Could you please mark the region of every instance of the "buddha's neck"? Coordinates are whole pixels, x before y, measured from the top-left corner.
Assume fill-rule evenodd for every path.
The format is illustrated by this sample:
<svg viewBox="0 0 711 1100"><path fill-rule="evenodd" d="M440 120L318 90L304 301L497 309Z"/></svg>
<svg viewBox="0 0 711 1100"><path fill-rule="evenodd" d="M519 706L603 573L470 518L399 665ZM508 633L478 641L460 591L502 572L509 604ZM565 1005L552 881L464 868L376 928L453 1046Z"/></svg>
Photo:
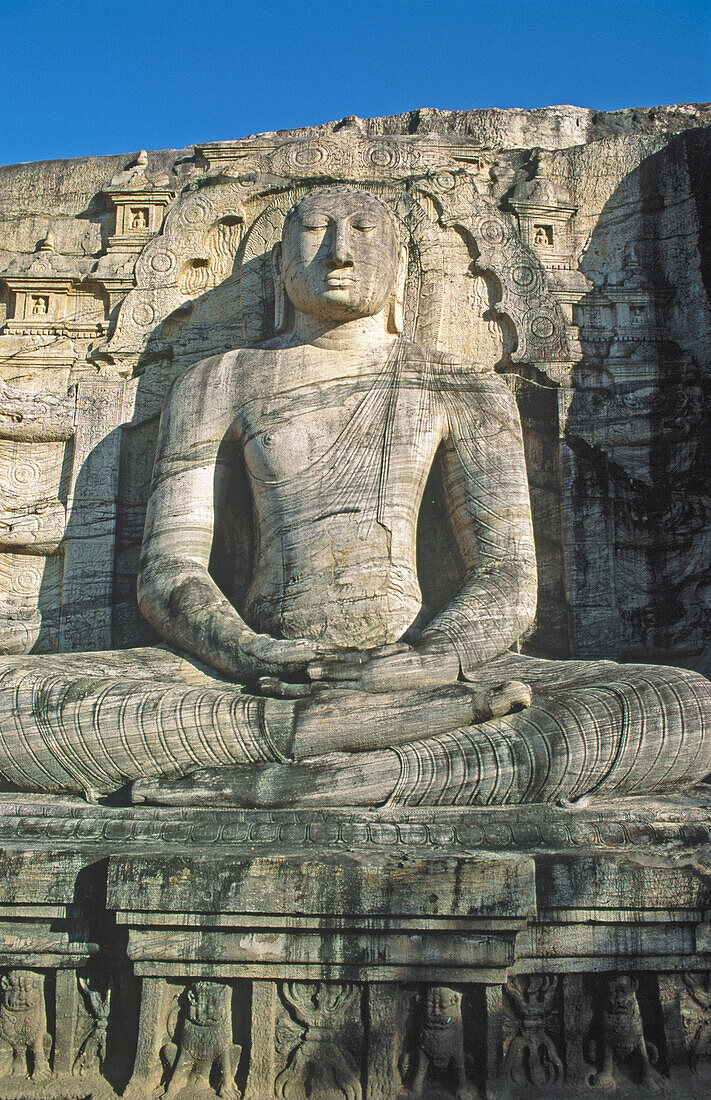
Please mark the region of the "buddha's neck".
<svg viewBox="0 0 711 1100"><path fill-rule="evenodd" d="M357 351L361 350L365 351L390 347L396 338L388 332L382 314L354 319L350 321L338 322L321 319L297 312L292 337L295 344L311 344L318 347Z"/></svg>

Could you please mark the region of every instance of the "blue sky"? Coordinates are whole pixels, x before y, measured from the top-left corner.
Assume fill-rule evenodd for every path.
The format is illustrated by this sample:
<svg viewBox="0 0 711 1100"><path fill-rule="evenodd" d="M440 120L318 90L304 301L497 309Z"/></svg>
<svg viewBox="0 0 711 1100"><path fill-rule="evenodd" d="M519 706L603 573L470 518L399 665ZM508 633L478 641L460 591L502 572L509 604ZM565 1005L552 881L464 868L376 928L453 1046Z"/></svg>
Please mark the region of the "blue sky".
<svg viewBox="0 0 711 1100"><path fill-rule="evenodd" d="M422 106L463 109L491 106L539 106L568 103L601 109L711 100L711 0L398 0L297 0L254 0L0 0L0 26L4 33L2 68L4 100L0 130L0 163L165 148L323 122L349 115L372 116L396 113Z"/></svg>

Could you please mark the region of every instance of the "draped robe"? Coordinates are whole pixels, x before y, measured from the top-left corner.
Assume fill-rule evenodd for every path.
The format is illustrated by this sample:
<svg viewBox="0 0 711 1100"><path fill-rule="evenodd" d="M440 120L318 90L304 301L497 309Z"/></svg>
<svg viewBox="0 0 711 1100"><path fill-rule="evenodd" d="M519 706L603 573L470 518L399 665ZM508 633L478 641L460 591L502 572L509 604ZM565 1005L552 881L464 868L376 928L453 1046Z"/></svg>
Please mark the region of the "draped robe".
<svg viewBox="0 0 711 1100"><path fill-rule="evenodd" d="M568 800L585 796L668 792L689 786L711 773L711 683L696 673L668 667L579 661L546 661L510 651L531 621L535 608L535 558L520 426L514 400L504 383L491 371L469 366L400 339L374 386L329 450L287 488L319 499L319 485L338 472L341 514L358 514L358 525L379 524L397 548L405 505L417 513L425 482L421 476L412 479L408 456L435 443L462 580L454 597L426 621L417 577L395 560L380 589L365 594L364 601L390 600L407 611L396 631L409 637L435 630L447 636L459 656L462 678L484 686L515 678L531 684L533 704L519 713L373 752L330 755L324 794L312 793L306 798L343 804L472 805ZM292 768L283 733L293 718L294 703L254 695L195 661L160 646L137 650L0 658L0 780L17 789L105 794L144 776L178 777L198 768L239 766ZM274 562L286 561L285 540L291 537L288 524L260 532L265 556L257 563L245 613L257 629L278 625L285 637L309 633L308 602L299 603L299 585L290 587L274 573ZM348 641L348 620L327 593L312 614L315 631L326 632L337 618L340 641ZM318 757L308 764L315 777L320 768ZM295 784L294 799L299 801L303 786Z"/></svg>

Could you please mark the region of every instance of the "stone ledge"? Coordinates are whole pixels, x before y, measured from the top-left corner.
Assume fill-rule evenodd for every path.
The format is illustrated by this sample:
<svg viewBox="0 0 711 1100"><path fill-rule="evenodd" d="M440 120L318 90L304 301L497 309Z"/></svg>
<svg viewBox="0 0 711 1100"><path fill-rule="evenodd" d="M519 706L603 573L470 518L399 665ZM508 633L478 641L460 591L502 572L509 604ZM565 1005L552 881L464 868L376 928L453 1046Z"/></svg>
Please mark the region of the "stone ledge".
<svg viewBox="0 0 711 1100"><path fill-rule="evenodd" d="M443 1004L455 1027L432 1033L461 1051L471 1096L503 1098L542 1094L554 1085L560 1099L600 1093L591 1081L605 1063L604 1037L619 1018L635 1037L637 1055L612 1061L619 1095L707 1096L711 1063L711 811L705 790L692 796L570 807L530 806L511 809L305 812L208 810L86 805L78 800L4 795L0 801L0 967L9 983L22 981L40 992L41 1008L23 1010L27 1027L51 1035L50 1080L37 1082L0 1077L0 1100L97 1100L122 1095L128 1100L147 1100L170 1083L172 1071L166 1053L190 1044L191 1013L210 1021L213 1084L226 1038L235 1054L235 1090L249 1100L269 1100L288 1078L299 1097L310 1059L321 1059L358 1100L400 1100L421 1095L410 1090L420 1037ZM444 1080L421 1096L448 1100L454 1094ZM205 1080L193 1092L202 1100L215 1094Z"/></svg>
<svg viewBox="0 0 711 1100"><path fill-rule="evenodd" d="M246 810L223 808L127 806L88 803L79 798L40 795L0 793L0 834L4 845L85 847L110 853L119 845L130 842L141 851L177 852L199 846L200 851L279 844L299 849L420 849L467 851L616 849L652 846L687 848L711 843L711 787L703 783L692 792L664 798L654 797L625 798L613 801L591 800L588 805L558 806L552 804L505 807L359 809L341 808L314 810Z"/></svg>

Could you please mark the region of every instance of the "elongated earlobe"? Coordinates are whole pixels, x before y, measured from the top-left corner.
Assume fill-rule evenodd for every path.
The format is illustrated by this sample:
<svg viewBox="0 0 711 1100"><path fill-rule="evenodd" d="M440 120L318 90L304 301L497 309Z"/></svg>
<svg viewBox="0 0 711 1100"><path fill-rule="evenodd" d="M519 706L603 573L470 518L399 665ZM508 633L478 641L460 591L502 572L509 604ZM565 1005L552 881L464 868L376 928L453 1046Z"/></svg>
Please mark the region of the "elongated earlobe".
<svg viewBox="0 0 711 1100"><path fill-rule="evenodd" d="M287 323L287 317L286 296L281 267L281 246L279 242L272 247L271 257L274 291L274 326L275 334L279 334L286 330Z"/></svg>
<svg viewBox="0 0 711 1100"><path fill-rule="evenodd" d="M399 249L397 275L394 293L391 302L389 321L389 330L399 335L403 332L404 324L404 313L405 291L407 275L408 257L406 246L402 245Z"/></svg>

